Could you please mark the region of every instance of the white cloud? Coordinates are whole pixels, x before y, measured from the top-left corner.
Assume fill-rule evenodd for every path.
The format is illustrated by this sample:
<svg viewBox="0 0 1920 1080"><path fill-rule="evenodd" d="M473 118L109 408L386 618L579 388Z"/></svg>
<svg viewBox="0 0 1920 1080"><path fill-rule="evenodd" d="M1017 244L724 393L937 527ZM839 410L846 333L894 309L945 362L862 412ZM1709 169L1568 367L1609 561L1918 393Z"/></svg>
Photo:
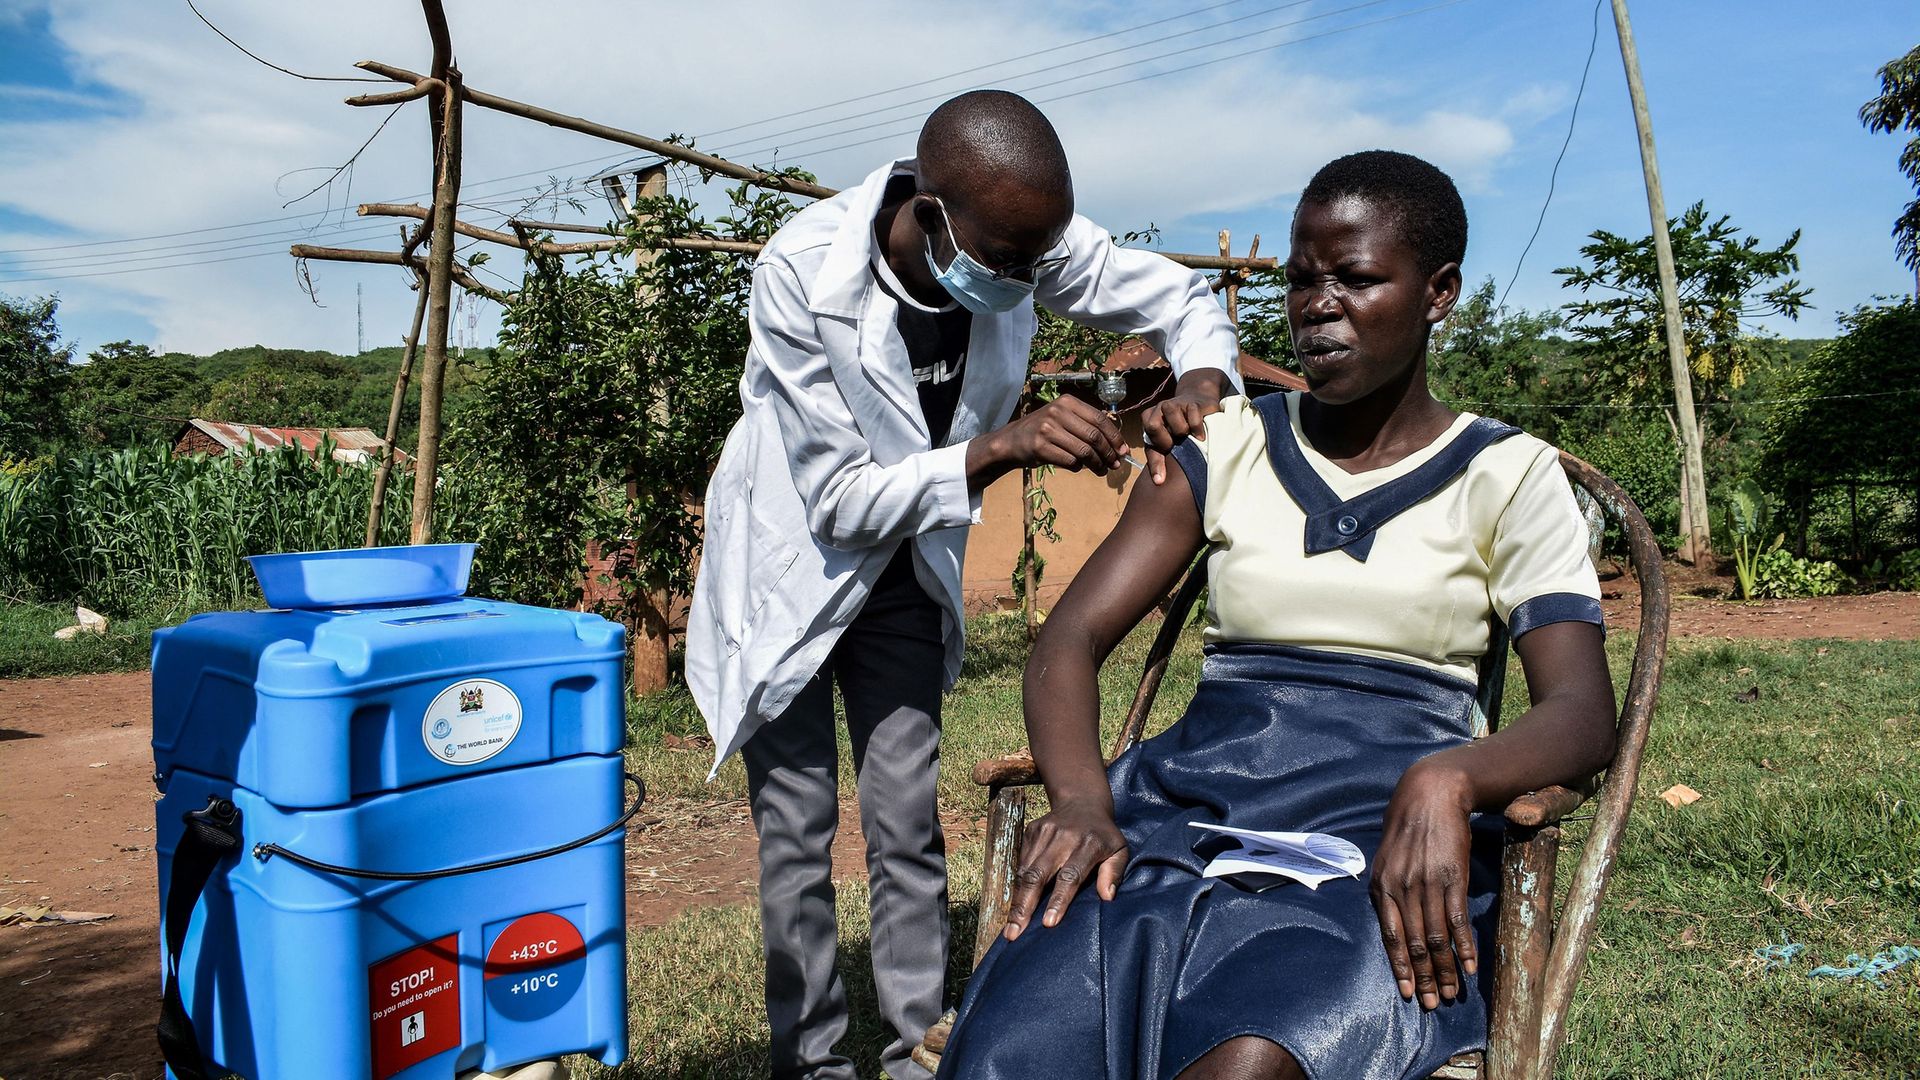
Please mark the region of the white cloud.
<svg viewBox="0 0 1920 1080"><path fill-rule="evenodd" d="M637 5L601 0L555 5L468 0L449 5L459 62L471 86L650 134L696 133L905 84L1167 13L1109 10L1094 27L1072 23L1072 13L1010 1L908 10L884 0L847 0L826 20L812 4ZM123 0L54 0L51 23L83 79L123 93L133 108L64 122L0 123L0 202L76 230L76 236L0 235L0 249L140 236L290 216L283 203L326 175L295 170L337 166L368 136L385 111L347 109L339 99L383 86L298 81L260 66L217 38L180 5ZM1068 142L1083 210L1108 227L1205 225L1210 215L1281 205L1326 159L1351 150L1386 145L1431 157L1471 188L1483 184L1514 145L1511 127L1545 108L1535 91L1488 113L1398 111L1372 104L1362 84L1313 73L1312 52L1283 50L1046 104L1047 96L1153 72L1151 64L1035 93ZM370 345L394 340L411 308L397 269L315 266L326 308L313 307L299 290L283 248L318 216L127 245L130 249L196 243L178 261L263 251L264 257L155 272L0 286L0 291L60 290L69 327L105 312L135 313L151 322L165 347L201 351L248 343L351 349L353 342L352 284L365 282ZM417 7L389 0L286 6L212 0L201 7L230 34L267 58L311 74L354 74L350 63L368 56L424 71L430 49ZM915 127L932 102L773 138L774 133L892 101L964 88L964 79L703 139L702 148L750 151L772 143L834 185L851 183L889 154L910 152L910 136L820 155L819 150ZM545 170L623 149L511 117L470 110L463 172L476 202L537 186ZM351 179L353 202L413 195L427 187L425 106L413 103L361 158ZM106 250L82 248L20 256L47 274L117 271L150 263L105 263ZM1123 45L1127 39L1049 55L1008 70L1071 74L1071 58ZM392 225L351 219L342 245L392 248ZM1152 48L1097 61L1101 67L1154 53ZM532 171L537 175L491 185L479 181ZM168 254L111 249L127 260ZM1418 33L1412 20L1391 32Z"/></svg>

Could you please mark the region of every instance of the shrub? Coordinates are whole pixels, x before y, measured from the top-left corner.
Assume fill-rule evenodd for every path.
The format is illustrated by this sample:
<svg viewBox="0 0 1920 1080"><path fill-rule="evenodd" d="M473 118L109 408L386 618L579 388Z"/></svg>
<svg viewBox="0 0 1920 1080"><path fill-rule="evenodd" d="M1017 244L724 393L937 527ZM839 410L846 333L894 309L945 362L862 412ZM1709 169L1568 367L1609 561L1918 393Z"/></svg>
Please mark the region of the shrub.
<svg viewBox="0 0 1920 1080"><path fill-rule="evenodd" d="M1838 594L1853 582L1835 563L1801 558L1784 549L1774 549L1760 556L1754 566L1755 596L1774 598L1818 597Z"/></svg>
<svg viewBox="0 0 1920 1080"><path fill-rule="evenodd" d="M1658 536L1679 533L1678 471L1680 460L1678 447L1663 423L1644 417L1633 416L1621 419L1604 434L1567 440L1563 448L1607 474L1633 498Z"/></svg>
<svg viewBox="0 0 1920 1080"><path fill-rule="evenodd" d="M1905 552L1896 557L1891 564L1887 576L1888 587L1897 591L1920 592L1920 547Z"/></svg>

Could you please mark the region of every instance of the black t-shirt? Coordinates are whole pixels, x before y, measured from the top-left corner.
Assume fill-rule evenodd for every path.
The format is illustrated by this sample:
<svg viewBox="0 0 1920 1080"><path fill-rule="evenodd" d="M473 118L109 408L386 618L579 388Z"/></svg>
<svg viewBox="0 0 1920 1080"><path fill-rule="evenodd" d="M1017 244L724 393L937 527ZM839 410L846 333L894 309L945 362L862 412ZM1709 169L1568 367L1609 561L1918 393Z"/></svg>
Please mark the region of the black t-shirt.
<svg viewBox="0 0 1920 1080"><path fill-rule="evenodd" d="M914 301L878 256L869 266L876 282L898 305L896 325L912 370L919 403L933 448L943 446L948 441L964 378L973 315L956 302L936 311ZM919 584L914 569L913 543L903 540L875 585L859 617L863 627L926 640L942 640L942 614ZM913 193L913 177L902 175L891 180L885 199L889 202L903 201Z"/></svg>
<svg viewBox="0 0 1920 1080"><path fill-rule="evenodd" d="M973 314L955 302L939 310L929 309L913 300L878 256L869 266L877 284L898 303L897 328L906 349L922 411L933 447L943 446L947 441L963 383ZM902 174L890 181L886 201L903 200L913 193L913 178Z"/></svg>

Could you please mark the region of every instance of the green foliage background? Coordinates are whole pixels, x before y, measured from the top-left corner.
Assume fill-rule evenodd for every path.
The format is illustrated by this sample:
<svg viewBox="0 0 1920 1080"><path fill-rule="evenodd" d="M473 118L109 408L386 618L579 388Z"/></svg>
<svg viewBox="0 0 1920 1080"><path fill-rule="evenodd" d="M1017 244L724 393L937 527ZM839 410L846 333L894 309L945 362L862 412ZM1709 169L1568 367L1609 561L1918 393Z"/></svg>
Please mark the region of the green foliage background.
<svg viewBox="0 0 1920 1080"><path fill-rule="evenodd" d="M739 409L737 386L748 343L746 312L752 257L670 247L629 267L631 255L666 236L766 240L797 209L787 197L742 186L731 189L729 212L709 223L690 199L666 196L638 201L627 247L572 267L550 259L535 260L506 315L502 349L477 373L470 397L453 411L447 450L452 469L469 485L475 509L468 535L480 544L476 590L535 603L570 604L576 600L586 543L598 538L622 594L689 590L700 533L695 507Z"/></svg>
<svg viewBox="0 0 1920 1080"><path fill-rule="evenodd" d="M224 456L174 456L166 444L156 443L119 450L86 452L0 470L0 595L11 601L76 602L112 615L168 613L180 616L203 610L255 606L260 599L244 557L254 554L360 546L372 487L369 467L334 461L330 453L310 455L293 446ZM393 485L383 525L383 543L406 543L412 487L403 481ZM440 525L447 536L463 532L458 478L442 484Z"/></svg>

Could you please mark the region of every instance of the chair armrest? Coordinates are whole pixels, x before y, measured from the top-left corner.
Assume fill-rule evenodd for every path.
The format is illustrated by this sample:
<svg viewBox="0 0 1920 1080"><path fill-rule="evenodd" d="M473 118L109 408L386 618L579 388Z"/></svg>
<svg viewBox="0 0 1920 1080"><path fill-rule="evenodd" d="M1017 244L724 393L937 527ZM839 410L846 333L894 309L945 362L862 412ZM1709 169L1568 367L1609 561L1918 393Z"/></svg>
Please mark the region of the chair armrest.
<svg viewBox="0 0 1920 1080"><path fill-rule="evenodd" d="M1587 798L1587 793L1560 786L1551 786L1518 797L1509 804L1504 813L1509 823L1525 828L1535 828L1558 822L1582 805Z"/></svg>
<svg viewBox="0 0 1920 1080"><path fill-rule="evenodd" d="M1040 779L1030 749L1023 749L1014 753L980 761L972 768L971 777L976 785L987 787L1024 786L1035 783Z"/></svg>

